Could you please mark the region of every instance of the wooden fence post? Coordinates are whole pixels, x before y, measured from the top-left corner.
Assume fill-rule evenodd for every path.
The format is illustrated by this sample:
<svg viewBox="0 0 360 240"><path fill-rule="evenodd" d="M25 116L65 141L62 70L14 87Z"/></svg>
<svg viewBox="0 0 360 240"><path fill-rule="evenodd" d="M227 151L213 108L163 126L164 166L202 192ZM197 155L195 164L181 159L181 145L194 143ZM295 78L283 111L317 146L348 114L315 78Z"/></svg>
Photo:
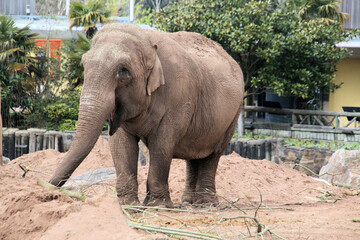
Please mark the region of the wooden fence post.
<svg viewBox="0 0 360 240"><path fill-rule="evenodd" d="M238 121L238 135L241 136L245 134L244 125L244 110L242 107Z"/></svg>

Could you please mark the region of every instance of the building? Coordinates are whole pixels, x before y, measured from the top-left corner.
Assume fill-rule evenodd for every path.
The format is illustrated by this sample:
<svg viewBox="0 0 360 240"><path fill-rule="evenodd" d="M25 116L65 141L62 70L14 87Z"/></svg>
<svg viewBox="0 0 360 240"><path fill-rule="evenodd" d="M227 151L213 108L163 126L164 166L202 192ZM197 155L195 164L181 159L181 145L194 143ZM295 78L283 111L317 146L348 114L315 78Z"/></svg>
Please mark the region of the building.
<svg viewBox="0 0 360 240"><path fill-rule="evenodd" d="M337 65L338 71L336 74L335 83L339 84L342 82L343 84L340 89L334 91L334 93L330 93L328 105L326 110L331 111L342 112L344 107L348 106L351 107L359 107L360 111L360 96L359 92L360 88L360 39L354 39L348 42L339 43L338 46L348 48L352 53L349 59L344 60ZM351 19L345 23L345 28L360 28L360 0L343 0L342 6L342 10L350 15ZM344 117L344 122L348 121Z"/></svg>

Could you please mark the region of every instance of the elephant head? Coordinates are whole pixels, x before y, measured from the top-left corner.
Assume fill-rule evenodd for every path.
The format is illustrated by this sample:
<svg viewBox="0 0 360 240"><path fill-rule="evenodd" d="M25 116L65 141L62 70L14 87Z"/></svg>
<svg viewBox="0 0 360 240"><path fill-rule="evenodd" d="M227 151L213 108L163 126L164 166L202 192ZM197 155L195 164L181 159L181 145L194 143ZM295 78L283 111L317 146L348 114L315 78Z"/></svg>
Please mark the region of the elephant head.
<svg viewBox="0 0 360 240"><path fill-rule="evenodd" d="M157 46L153 44L141 30L141 28L127 25L109 24L101 29L93 39L91 48L87 53L83 55L82 62L84 66L85 78L80 100L78 126L74 141L69 151L49 182L57 186L63 185L92 149L101 133L104 124L107 118L110 117L109 134L110 136L114 134L122 123L129 120L137 117L146 110L150 103L151 99L151 94L158 88L165 83L161 63L157 54Z"/></svg>

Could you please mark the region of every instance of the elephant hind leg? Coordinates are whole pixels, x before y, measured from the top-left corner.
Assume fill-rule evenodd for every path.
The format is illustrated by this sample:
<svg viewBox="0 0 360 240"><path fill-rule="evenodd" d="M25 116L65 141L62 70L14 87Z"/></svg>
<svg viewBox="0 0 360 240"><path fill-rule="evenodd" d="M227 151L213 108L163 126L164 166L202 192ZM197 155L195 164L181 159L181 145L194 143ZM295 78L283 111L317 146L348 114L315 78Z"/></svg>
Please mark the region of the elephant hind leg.
<svg viewBox="0 0 360 240"><path fill-rule="evenodd" d="M196 191L195 204L218 204L218 199L216 195L215 178L218 164L221 154L213 153L213 154L203 159L198 160L198 171L196 187Z"/></svg>
<svg viewBox="0 0 360 240"><path fill-rule="evenodd" d="M221 154L214 153L209 156L205 158L201 159L186 160L187 168L186 183L184 193L182 199L183 204L188 204L186 203L195 204L217 204L218 200L216 196L215 178L217 167Z"/></svg>
<svg viewBox="0 0 360 240"><path fill-rule="evenodd" d="M182 203L185 204L193 204L196 200L196 188L198 176L198 168L199 162L198 158L193 160L186 160L186 179L185 188L184 192L182 196Z"/></svg>

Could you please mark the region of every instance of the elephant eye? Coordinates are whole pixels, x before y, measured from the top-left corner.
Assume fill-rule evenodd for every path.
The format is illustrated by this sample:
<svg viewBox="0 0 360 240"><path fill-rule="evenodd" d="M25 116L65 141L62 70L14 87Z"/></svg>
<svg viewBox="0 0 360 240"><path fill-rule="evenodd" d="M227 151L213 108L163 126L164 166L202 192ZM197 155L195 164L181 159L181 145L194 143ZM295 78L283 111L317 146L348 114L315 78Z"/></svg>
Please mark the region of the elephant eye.
<svg viewBox="0 0 360 240"><path fill-rule="evenodd" d="M120 76L124 74L128 73L128 69L124 67L122 68L118 71L118 75Z"/></svg>
<svg viewBox="0 0 360 240"><path fill-rule="evenodd" d="M127 68L123 67L119 70L118 69L117 76L121 81L130 79L131 76L129 70Z"/></svg>

